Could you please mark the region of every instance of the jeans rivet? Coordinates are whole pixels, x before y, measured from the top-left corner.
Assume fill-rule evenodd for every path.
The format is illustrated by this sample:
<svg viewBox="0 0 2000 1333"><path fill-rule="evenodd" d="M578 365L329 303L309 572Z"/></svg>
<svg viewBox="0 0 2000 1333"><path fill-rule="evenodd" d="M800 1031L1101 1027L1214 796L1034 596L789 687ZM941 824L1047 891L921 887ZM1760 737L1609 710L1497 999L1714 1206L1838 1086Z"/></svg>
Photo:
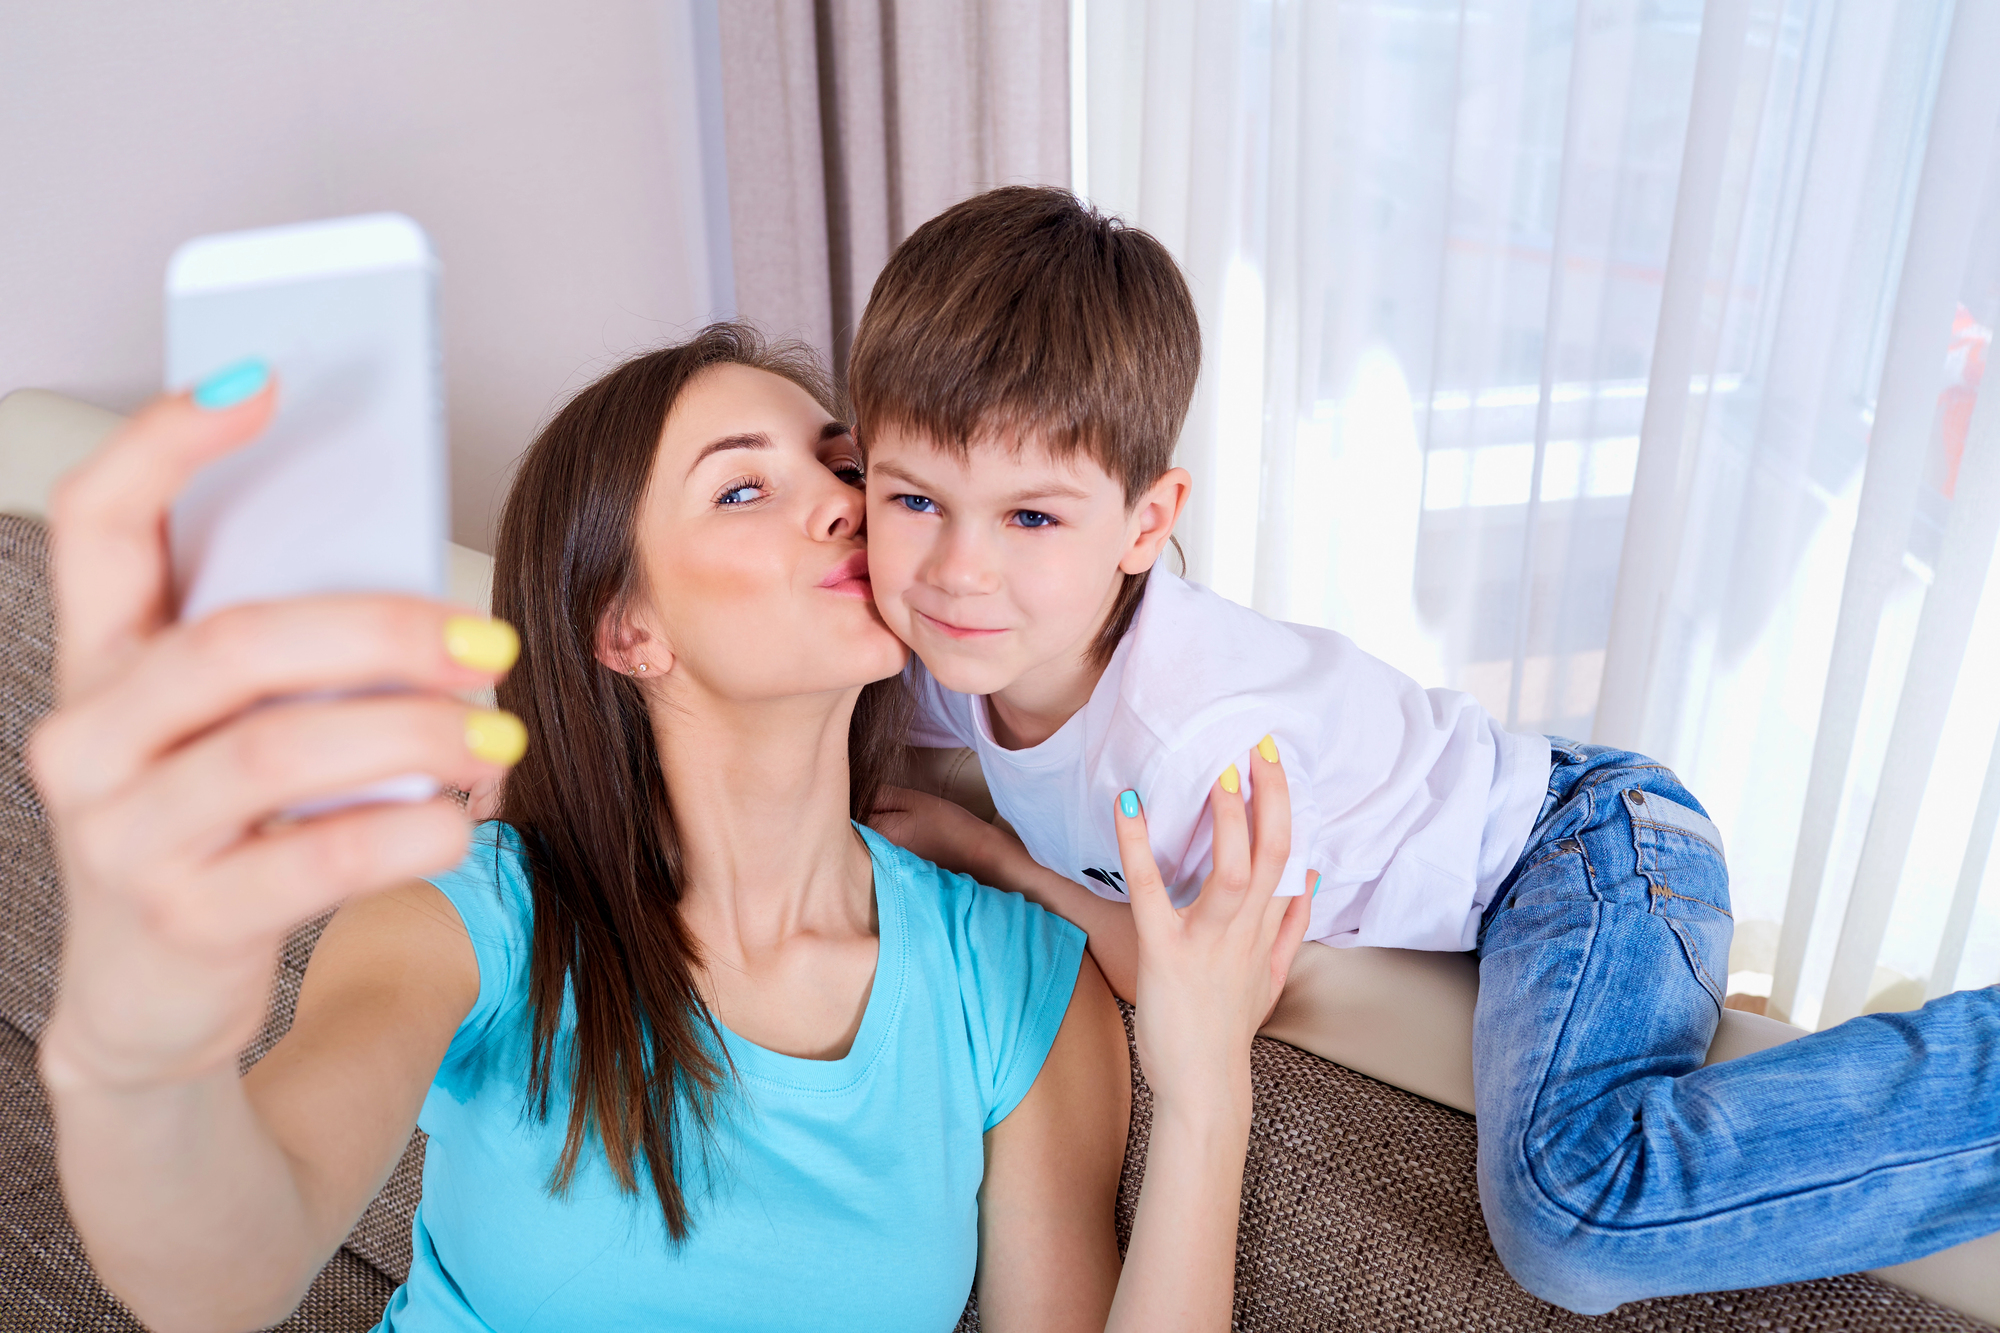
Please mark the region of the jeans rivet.
<svg viewBox="0 0 2000 1333"><path fill-rule="evenodd" d="M1633 790L1626 793L1628 799L1630 803L1636 806L1644 804L1644 796L1642 792Z"/></svg>

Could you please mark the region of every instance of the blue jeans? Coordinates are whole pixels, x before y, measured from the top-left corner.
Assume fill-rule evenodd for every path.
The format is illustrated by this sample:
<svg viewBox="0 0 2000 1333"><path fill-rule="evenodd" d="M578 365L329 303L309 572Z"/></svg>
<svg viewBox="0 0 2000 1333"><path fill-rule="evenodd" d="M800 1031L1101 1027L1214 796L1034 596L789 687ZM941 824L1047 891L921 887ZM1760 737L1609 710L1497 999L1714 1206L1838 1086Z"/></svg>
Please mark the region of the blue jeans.
<svg viewBox="0 0 2000 1333"><path fill-rule="evenodd" d="M1503 1264L1532 1293L1578 1313L1597 1314L1638 1298L1784 1283L1902 1262L2000 1229L2000 988L1953 993L1912 1012L1868 1015L1759 1053L1703 1068L1724 1000L1732 922L1721 840L1673 773L1641 755L1555 739L1549 793L1520 861L1487 910L1480 929L1475 1061L1480 1200Z"/></svg>

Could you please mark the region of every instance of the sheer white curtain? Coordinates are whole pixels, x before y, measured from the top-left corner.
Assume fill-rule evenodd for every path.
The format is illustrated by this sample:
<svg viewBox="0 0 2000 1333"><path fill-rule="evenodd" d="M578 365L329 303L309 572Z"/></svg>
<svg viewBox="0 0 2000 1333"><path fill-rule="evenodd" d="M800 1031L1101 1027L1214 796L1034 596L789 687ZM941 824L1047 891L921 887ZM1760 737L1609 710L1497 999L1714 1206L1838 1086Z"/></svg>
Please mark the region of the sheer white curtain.
<svg viewBox="0 0 2000 1333"><path fill-rule="evenodd" d="M2000 874L1986 874L2000 798L2000 577L1989 578L2000 514L2000 394L1976 394L2000 300L1998 0L1073 0L1073 168L1080 193L1158 234L1186 264L1205 318L1206 372L1181 450L1199 483L1187 539L1193 575L1270 614L1337 627L1423 680L1470 690L1510 724L1642 749L1677 768L1726 833L1739 921L1731 988L1808 1027L2000 979Z"/></svg>

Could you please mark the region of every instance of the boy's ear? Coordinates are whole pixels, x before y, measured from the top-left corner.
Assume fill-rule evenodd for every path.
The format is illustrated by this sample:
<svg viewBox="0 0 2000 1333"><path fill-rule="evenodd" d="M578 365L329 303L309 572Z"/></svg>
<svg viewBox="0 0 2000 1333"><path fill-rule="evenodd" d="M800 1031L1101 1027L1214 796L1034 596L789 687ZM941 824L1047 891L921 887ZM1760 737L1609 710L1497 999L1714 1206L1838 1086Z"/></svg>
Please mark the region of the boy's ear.
<svg viewBox="0 0 2000 1333"><path fill-rule="evenodd" d="M1139 496L1130 513L1128 546L1119 563L1119 569L1126 574L1137 574L1150 570L1169 539L1191 493L1192 479L1186 468L1174 467L1168 470Z"/></svg>
<svg viewBox="0 0 2000 1333"><path fill-rule="evenodd" d="M631 618L623 606L607 609L599 621L595 645L595 656L600 663L615 671L644 679L662 677L672 668L674 658L670 648Z"/></svg>

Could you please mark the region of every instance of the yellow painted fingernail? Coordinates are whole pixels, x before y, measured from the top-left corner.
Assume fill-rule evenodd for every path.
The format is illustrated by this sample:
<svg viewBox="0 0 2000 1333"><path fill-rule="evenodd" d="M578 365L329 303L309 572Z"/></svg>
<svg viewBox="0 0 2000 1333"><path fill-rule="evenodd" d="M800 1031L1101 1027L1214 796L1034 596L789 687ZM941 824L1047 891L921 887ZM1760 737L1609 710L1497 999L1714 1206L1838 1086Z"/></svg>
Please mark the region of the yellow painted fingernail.
<svg viewBox="0 0 2000 1333"><path fill-rule="evenodd" d="M457 615L447 620L444 633L446 650L455 661L471 669L495 673L504 671L516 661L519 653L519 638L514 628L503 620Z"/></svg>
<svg viewBox="0 0 2000 1333"><path fill-rule="evenodd" d="M465 745L473 755L489 763L505 766L513 765L524 755L528 741L525 725L519 718L509 712L498 710L475 710L467 714L465 729Z"/></svg>
<svg viewBox="0 0 2000 1333"><path fill-rule="evenodd" d="M1272 736L1267 734L1257 745L1257 751L1266 762L1277 763L1279 759L1278 749Z"/></svg>
<svg viewBox="0 0 2000 1333"><path fill-rule="evenodd" d="M1240 787L1239 774L1236 766L1231 764L1220 777L1220 784L1224 791L1233 794L1238 793Z"/></svg>

